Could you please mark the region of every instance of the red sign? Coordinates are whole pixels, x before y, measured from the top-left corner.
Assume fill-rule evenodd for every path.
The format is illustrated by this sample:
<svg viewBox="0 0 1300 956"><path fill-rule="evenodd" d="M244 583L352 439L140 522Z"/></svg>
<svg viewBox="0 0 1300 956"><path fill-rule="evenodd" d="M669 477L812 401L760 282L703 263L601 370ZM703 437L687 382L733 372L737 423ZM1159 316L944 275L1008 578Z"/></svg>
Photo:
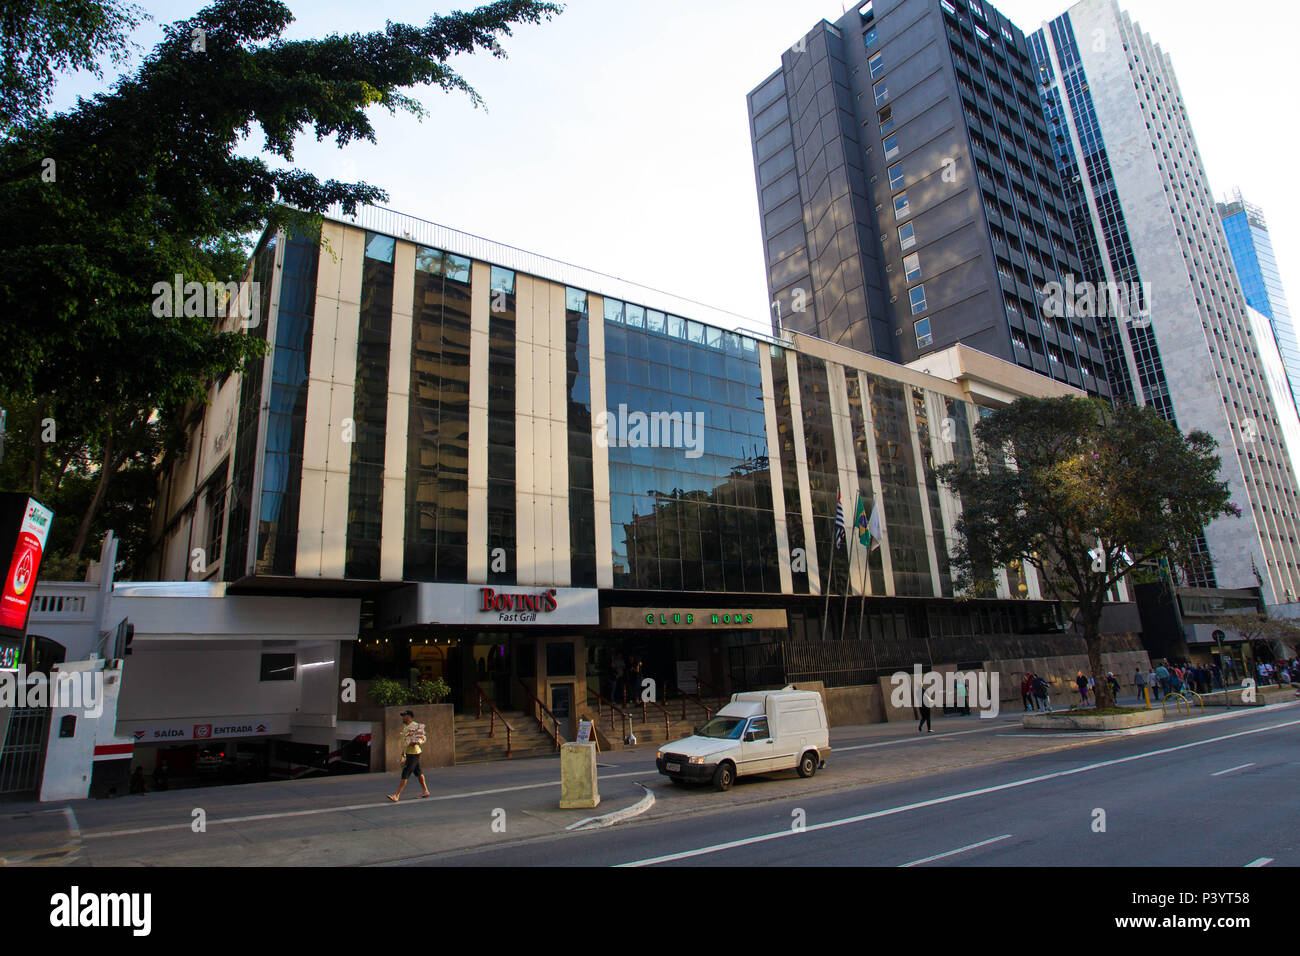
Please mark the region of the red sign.
<svg viewBox="0 0 1300 956"><path fill-rule="evenodd" d="M44 547L53 513L29 498L0 597L0 627L24 631Z"/></svg>
<svg viewBox="0 0 1300 956"><path fill-rule="evenodd" d="M541 593L522 594L516 593L497 593L491 588L481 588L482 605L481 610L485 612L494 611L502 612L519 611L528 611L549 613L558 607L555 588Z"/></svg>

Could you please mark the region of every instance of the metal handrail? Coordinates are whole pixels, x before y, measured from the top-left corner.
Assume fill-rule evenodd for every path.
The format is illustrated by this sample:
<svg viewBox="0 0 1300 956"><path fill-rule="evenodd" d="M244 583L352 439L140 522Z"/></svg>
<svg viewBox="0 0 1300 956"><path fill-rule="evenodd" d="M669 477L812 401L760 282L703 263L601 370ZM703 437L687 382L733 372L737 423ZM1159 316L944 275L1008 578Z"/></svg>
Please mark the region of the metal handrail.
<svg viewBox="0 0 1300 956"><path fill-rule="evenodd" d="M720 688L702 679L697 676L695 679L698 686L702 686L711 691L710 696L722 700L726 699L726 695L720 691Z"/></svg>
<svg viewBox="0 0 1300 956"><path fill-rule="evenodd" d="M499 716L506 729L507 737L507 745L506 758L510 757L512 753L512 743L511 739L512 729L509 724L490 699L486 696L481 688L476 688L478 697L477 704L477 719L481 719L483 704L487 703L490 713L489 737L494 737L495 721Z"/></svg>
<svg viewBox="0 0 1300 956"><path fill-rule="evenodd" d="M1162 701L1162 714L1167 715L1167 703L1170 698L1175 698L1176 713L1181 713L1181 708L1184 703L1187 705L1187 711L1189 717L1192 713L1191 706L1192 702L1187 695L1191 693L1191 696L1196 697L1203 714L1205 709L1203 700L1200 695L1192 691L1183 691L1167 694Z"/></svg>
<svg viewBox="0 0 1300 956"><path fill-rule="evenodd" d="M706 717L706 721L712 717L713 710L704 700L700 695L687 692L678 688L678 693L680 694L682 702L682 720L686 722L686 705L688 700L694 701L705 713Z"/></svg>
<svg viewBox="0 0 1300 956"><path fill-rule="evenodd" d="M662 711L665 723L665 741L672 740L671 719L668 710L661 704L657 701L653 700L648 702ZM645 714L645 701L642 702L643 711L643 715ZM649 722L643 716L643 723Z"/></svg>
<svg viewBox="0 0 1300 956"><path fill-rule="evenodd" d="M538 723L540 730L552 737L555 750L559 751L562 739L559 730L558 720L537 696L529 690L522 678L516 678L528 698L535 706L533 717ZM549 732L543 719L542 713L551 720L553 727Z"/></svg>
<svg viewBox="0 0 1300 956"><path fill-rule="evenodd" d="M623 719L623 735L621 739L626 740L629 734L629 716L611 700L604 697L588 685L588 698L594 697L596 701L597 719L603 718L602 703L608 704L610 709L610 729L612 734L616 729L614 721L615 712Z"/></svg>

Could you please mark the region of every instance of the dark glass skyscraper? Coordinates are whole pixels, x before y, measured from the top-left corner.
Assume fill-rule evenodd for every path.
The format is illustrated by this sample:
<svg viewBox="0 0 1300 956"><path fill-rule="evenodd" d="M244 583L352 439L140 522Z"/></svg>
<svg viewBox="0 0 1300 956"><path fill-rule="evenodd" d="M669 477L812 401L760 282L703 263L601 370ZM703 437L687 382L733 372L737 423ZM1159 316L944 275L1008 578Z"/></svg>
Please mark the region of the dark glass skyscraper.
<svg viewBox="0 0 1300 956"><path fill-rule="evenodd" d="M833 23L824 20L783 55L781 68L749 94L749 109L774 326L819 337L909 365L958 342L1106 398L1111 395L1097 325L1090 317L1052 318L1044 312L1044 286L1081 271L1025 35L983 0L868 0Z"/></svg>

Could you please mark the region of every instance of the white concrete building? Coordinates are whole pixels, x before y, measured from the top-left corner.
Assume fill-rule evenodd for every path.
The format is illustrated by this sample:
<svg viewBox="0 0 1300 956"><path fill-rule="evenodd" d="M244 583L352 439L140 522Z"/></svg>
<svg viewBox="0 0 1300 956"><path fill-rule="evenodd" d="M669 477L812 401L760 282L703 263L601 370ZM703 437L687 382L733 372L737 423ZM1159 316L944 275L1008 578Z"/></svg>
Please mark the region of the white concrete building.
<svg viewBox="0 0 1300 956"><path fill-rule="evenodd" d="M1198 587L1246 588L1261 585L1266 604L1290 603L1300 594L1300 528L1297 479L1262 354L1262 337L1253 327L1170 59L1113 0L1081 0L1030 39L1040 75L1040 91L1055 139L1056 157L1066 189L1086 280L1141 289L1138 319L1111 318L1104 334L1108 370L1117 399L1152 405L1182 431L1203 430L1219 441L1223 476L1244 516L1216 520L1205 528L1201 554L1188 569L1187 584Z"/></svg>

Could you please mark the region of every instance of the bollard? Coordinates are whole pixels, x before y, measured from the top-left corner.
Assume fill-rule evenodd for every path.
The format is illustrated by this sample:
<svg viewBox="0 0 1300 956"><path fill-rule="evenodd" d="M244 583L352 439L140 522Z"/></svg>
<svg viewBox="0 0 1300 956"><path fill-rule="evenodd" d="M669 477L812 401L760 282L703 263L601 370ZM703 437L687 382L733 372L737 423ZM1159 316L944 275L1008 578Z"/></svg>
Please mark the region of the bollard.
<svg viewBox="0 0 1300 956"><path fill-rule="evenodd" d="M591 742L568 742L561 746L561 778L562 788L560 809L582 808L587 809L598 806L600 799L598 792L597 754L596 745Z"/></svg>

